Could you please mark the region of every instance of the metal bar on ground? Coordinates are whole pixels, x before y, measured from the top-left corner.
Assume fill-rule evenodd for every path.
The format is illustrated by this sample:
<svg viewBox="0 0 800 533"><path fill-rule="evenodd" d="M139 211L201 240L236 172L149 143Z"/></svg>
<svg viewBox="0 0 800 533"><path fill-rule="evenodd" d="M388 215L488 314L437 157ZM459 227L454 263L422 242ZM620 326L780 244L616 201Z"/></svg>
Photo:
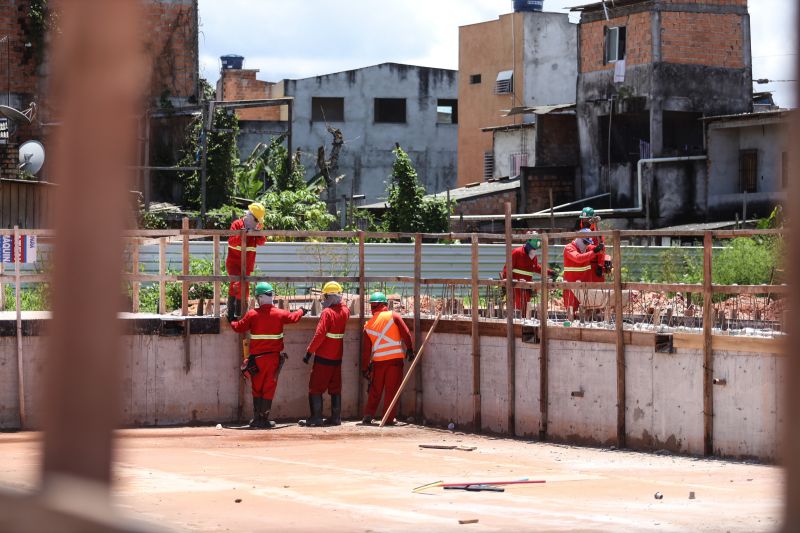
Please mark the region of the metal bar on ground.
<svg viewBox="0 0 800 533"><path fill-rule="evenodd" d="M617 397L617 448L623 448L626 444L626 421L625 417L626 407L626 363L623 314L623 300L621 274L621 239L619 230L615 230L613 237L613 252L612 261L614 277L614 298L616 345Z"/></svg>
<svg viewBox="0 0 800 533"><path fill-rule="evenodd" d="M182 274L187 277L190 273L190 261L189 238L188 232L183 234L182 260ZM182 316L188 316L188 307L189 281L183 281L182 284L181 312ZM189 227L189 219L185 216L182 220L182 228L184 232L188 231Z"/></svg>
<svg viewBox="0 0 800 533"><path fill-rule="evenodd" d="M421 275L422 249L422 238L420 234L416 234L414 240L414 286L413 290L414 306L414 340L415 346L419 346L421 338L421 287L420 283ZM415 420L422 421L423 390L422 385L422 368L420 367L416 372L414 379L415 388L414 403ZM431 312L436 312L433 301L431 299Z"/></svg>
<svg viewBox="0 0 800 533"><path fill-rule="evenodd" d="M473 367L472 371L473 383L472 389L473 397L473 431L480 434L482 425L481 420L481 389L480 385L481 379L480 338L480 317L479 254L479 242L477 236L473 234L471 240L471 271L472 275L471 284L471 327Z"/></svg>
<svg viewBox="0 0 800 533"><path fill-rule="evenodd" d="M515 367L515 358L516 354L515 347L514 322L515 308L515 300L512 279L512 229L511 206L510 202L505 202L505 240L506 262L506 313L507 335L507 417L508 431L511 436L515 436L515 380L516 376Z"/></svg>
<svg viewBox="0 0 800 533"><path fill-rule="evenodd" d="M712 233L708 230L704 235L704 249L703 318L703 364L704 376L703 383L704 455L713 455L713 346L712 341L713 325L712 256Z"/></svg>
<svg viewBox="0 0 800 533"><path fill-rule="evenodd" d="M549 300L549 291L547 275L547 271L549 264L549 238L547 234L541 234L541 244L542 268L539 318L540 322L539 340L540 344L540 380L539 403L540 416L539 437L543 441L547 439L549 389L548 332L547 327Z"/></svg>
<svg viewBox="0 0 800 533"><path fill-rule="evenodd" d="M400 397L411 376L414 372L417 365L421 359L426 345L437 325L441 316L441 312L439 312L436 317L422 344L419 348L414 359L401 384L395 396L392 400L388 407L384 409L384 414L379 427L384 427L389 415Z"/></svg>

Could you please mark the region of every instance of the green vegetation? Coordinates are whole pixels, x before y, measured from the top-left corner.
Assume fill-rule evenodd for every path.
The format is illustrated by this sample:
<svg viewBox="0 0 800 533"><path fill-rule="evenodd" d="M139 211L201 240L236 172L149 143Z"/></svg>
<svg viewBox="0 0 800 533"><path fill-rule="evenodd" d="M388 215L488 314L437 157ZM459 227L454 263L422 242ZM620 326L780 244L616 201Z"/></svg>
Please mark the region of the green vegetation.
<svg viewBox="0 0 800 533"><path fill-rule="evenodd" d="M22 287L20 291L21 307L21 311L45 311L50 309L50 288L48 283L37 283L27 287ZM4 311L16 311L15 288L13 284L5 284L3 287L5 301Z"/></svg>

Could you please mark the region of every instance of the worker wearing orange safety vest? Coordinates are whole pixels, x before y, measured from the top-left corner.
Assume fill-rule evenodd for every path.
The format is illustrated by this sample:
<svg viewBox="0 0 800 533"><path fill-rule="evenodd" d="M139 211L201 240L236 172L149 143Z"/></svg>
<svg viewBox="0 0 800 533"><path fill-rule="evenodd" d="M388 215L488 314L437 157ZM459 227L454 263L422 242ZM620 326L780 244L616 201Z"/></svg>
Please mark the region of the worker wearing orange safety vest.
<svg viewBox="0 0 800 533"><path fill-rule="evenodd" d="M274 290L270 283L258 282L255 291L258 307L247 312L242 319L231 323L232 328L239 333L250 332L249 359L247 369L251 378L254 415L249 427L257 429L274 427L274 423L268 419L277 384L281 353L284 348L284 325L298 322L307 312L303 307L293 313L273 306Z"/></svg>
<svg viewBox="0 0 800 533"><path fill-rule="evenodd" d="M260 203L253 203L248 206L248 210L243 217L234 221L231 225L230 229L237 232L228 238L228 252L226 260L226 267L228 275L234 277L241 277L243 265L242 254L245 254L244 266L246 276L251 275L255 266L257 246L266 244L266 237L246 237L246 242L242 243L240 231L244 229L248 230L261 230L266 211L265 207ZM244 288L239 280L232 280L229 287L228 308L227 314L228 320L232 322L235 318L241 315L242 305L242 300L247 301L249 294L249 287L246 282Z"/></svg>
<svg viewBox="0 0 800 533"><path fill-rule="evenodd" d="M351 310L342 302L342 286L333 280L323 285L323 309L314 335L303 361L308 364L312 356L315 356L309 383L309 404L311 416L307 421L301 421L301 425L312 427L327 425L341 425L341 393L342 387L341 370L345 332ZM323 420L322 416L323 402L323 394L327 391L331 397L331 418Z"/></svg>
<svg viewBox="0 0 800 533"><path fill-rule="evenodd" d="M578 237L565 246L564 253L564 265L563 278L565 282L591 282L593 275L592 271L598 255L605 257L604 251L605 245L601 243L595 245L592 239L588 237ZM576 312L580 303L572 291L566 288L563 292L563 301L569 317ZM590 232L587 227L580 232Z"/></svg>
<svg viewBox="0 0 800 533"><path fill-rule="evenodd" d="M374 292L370 298L372 317L365 325L362 346L362 367L364 377L370 381L368 398L364 413L363 424L371 424L382 396L384 400L384 406L388 406L398 391L403 377L403 361L404 353L410 362L414 357L412 339L408 328L400 315L388 310L388 300L382 292ZM391 425L395 424L396 405L388 415L387 424Z"/></svg>
<svg viewBox="0 0 800 533"><path fill-rule="evenodd" d="M512 252L512 279L516 280L529 282L533 281L533 277L534 273L541 274L542 269L538 262L538 258L535 251L541 248L541 240L537 235L527 240L524 245L514 249ZM514 288L514 309L525 311L526 305L530 300L533 293L532 289ZM551 269L547 269L547 275L553 279L556 277L556 272ZM506 279L507 273L507 265L505 265L501 274L501 279Z"/></svg>

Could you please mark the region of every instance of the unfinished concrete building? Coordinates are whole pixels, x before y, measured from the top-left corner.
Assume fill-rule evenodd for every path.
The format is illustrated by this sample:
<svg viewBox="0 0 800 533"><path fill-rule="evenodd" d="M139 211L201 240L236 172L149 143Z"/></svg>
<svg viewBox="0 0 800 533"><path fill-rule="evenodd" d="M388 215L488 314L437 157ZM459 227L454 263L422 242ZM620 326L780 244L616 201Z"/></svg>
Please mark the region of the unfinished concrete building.
<svg viewBox="0 0 800 533"><path fill-rule="evenodd" d="M621 208L641 208L635 215L639 226L657 226L706 217L706 164L702 117L750 112L752 108L752 83L749 18L746 0L724 2L672 0L619 0L613 3L596 3L573 9L582 13L579 28L579 65L577 107L581 152L581 175L579 195L585 197L606 192L611 193L611 206ZM641 192L637 183L637 161L644 159L686 158L695 156L690 160L653 162L645 174Z"/></svg>

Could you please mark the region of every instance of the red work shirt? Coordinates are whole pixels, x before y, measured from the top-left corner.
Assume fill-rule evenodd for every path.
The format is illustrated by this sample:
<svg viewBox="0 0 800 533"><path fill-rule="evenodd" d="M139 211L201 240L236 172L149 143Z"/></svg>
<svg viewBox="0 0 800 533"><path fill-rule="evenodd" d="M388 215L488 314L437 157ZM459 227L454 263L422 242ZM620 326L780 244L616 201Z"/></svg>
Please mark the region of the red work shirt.
<svg viewBox="0 0 800 533"><path fill-rule="evenodd" d="M343 344L345 331L350 314L349 309L345 304L336 304L324 309L322 312L313 338L306 351L320 357L327 359L341 361L343 356Z"/></svg>
<svg viewBox="0 0 800 533"><path fill-rule="evenodd" d="M581 253L574 240L565 246L564 253L564 267L563 276L564 280L570 282L579 281L586 282L590 281L592 276L591 269L593 268L592 261L597 254L593 253L594 245L588 245L586 253Z"/></svg>
<svg viewBox="0 0 800 533"><path fill-rule="evenodd" d="M232 328L239 333L250 332L251 336L249 351L251 355L259 355L265 353L281 352L284 348L283 331L284 325L298 322L304 313L300 310L290 312L271 305L266 305L258 308L249 310L240 320L231 323Z"/></svg>
<svg viewBox="0 0 800 533"><path fill-rule="evenodd" d="M247 237L245 246L247 273L251 272L254 269L256 257L256 246L263 245L267 242L265 237ZM242 242L241 235L237 233L229 237L228 242L228 256L238 259L241 265ZM243 219L239 218L231 224L230 230L240 231L245 228Z"/></svg>
<svg viewBox="0 0 800 533"><path fill-rule="evenodd" d="M393 311L392 316L393 320L399 331L403 343L405 344L406 348L413 348L413 342L411 338L410 331L401 316L397 313ZM368 335L364 334L362 337L362 369L366 369L371 361L372 349L372 341ZM383 305L374 312L376 313L386 311L388 310L388 306Z"/></svg>
<svg viewBox="0 0 800 533"><path fill-rule="evenodd" d="M512 252L512 280L532 281L533 277L533 273L537 273L541 274L541 267L538 262L538 257L534 256L532 260L525 250L525 245L515 248ZM507 265L505 265L501 275L501 279L506 279L507 273ZM548 275L552 271L548 269Z"/></svg>

